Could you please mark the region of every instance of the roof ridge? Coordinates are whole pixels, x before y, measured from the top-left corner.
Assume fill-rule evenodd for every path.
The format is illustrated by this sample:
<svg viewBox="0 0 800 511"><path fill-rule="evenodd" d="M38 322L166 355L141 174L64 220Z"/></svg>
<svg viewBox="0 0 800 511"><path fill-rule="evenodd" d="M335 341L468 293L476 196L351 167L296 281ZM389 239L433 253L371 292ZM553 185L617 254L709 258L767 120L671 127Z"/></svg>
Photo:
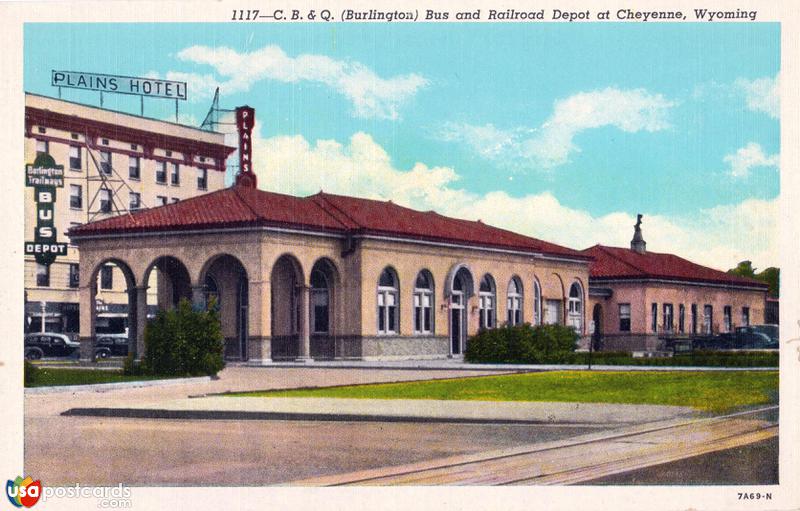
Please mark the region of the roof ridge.
<svg viewBox="0 0 800 511"><path fill-rule="evenodd" d="M344 228L348 230L352 228L331 212L328 208L331 208L351 222L355 226L362 227L358 222L343 211L326 198L324 193L320 191L320 192L304 199L309 199ZM322 202L321 205L318 200Z"/></svg>
<svg viewBox="0 0 800 511"><path fill-rule="evenodd" d="M598 248L607 254L613 257L620 262L625 265L631 268L635 271L643 275L647 275L647 272L636 266L624 260L616 255L612 252L606 249L613 248L617 248L621 250L628 250L622 247L607 247L598 243Z"/></svg>
<svg viewBox="0 0 800 511"><path fill-rule="evenodd" d="M245 206L253 215L258 221L263 221L264 219L253 207L247 200L239 191L239 186L235 184L230 187L222 190L232 189L235 195ZM256 187L255 190L259 190Z"/></svg>

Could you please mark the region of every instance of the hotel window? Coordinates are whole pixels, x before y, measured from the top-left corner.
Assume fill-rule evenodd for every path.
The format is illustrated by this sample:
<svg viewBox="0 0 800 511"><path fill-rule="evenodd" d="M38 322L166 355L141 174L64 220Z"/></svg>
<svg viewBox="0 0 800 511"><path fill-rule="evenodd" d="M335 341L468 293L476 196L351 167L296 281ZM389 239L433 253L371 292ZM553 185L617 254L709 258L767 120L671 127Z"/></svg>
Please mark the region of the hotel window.
<svg viewBox="0 0 800 511"><path fill-rule="evenodd" d="M197 188L200 190L207 190L207 169L203 168L197 168Z"/></svg>
<svg viewBox="0 0 800 511"><path fill-rule="evenodd" d="M380 275L377 289L378 293L377 298L378 334L393 334L398 332L399 317L398 308L398 280L394 271L387 267Z"/></svg>
<svg viewBox="0 0 800 511"><path fill-rule="evenodd" d="M140 194L135 192L129 192L129 211L135 211L141 208L141 201Z"/></svg>
<svg viewBox="0 0 800 511"><path fill-rule="evenodd" d="M50 266L37 263L36 268L36 285L39 287L50 287Z"/></svg>
<svg viewBox="0 0 800 511"><path fill-rule="evenodd" d="M678 324L679 332L681 333L685 333L685 308L684 304L680 304L679 307L679 316L678 320L679 326Z"/></svg>
<svg viewBox="0 0 800 511"><path fill-rule="evenodd" d="M538 279L534 278L534 299L533 320L535 325L542 325L542 320L541 316L542 312L542 303L541 288Z"/></svg>
<svg viewBox="0 0 800 511"><path fill-rule="evenodd" d="M79 288L79 265L76 263L69 263L69 288Z"/></svg>
<svg viewBox="0 0 800 511"><path fill-rule="evenodd" d="M112 153L109 151L100 151L100 162L101 172L106 175L112 175Z"/></svg>
<svg viewBox="0 0 800 511"><path fill-rule="evenodd" d="M703 333L708 334L712 334L713 328L713 307L708 304L704 306L703 327Z"/></svg>
<svg viewBox="0 0 800 511"><path fill-rule="evenodd" d="M489 329L495 327L495 305L496 301L495 294L496 287L492 275L486 274L481 281L479 290L480 322L480 328L485 329Z"/></svg>
<svg viewBox="0 0 800 511"><path fill-rule="evenodd" d="M433 332L433 320L432 316L433 306L433 280L429 272L422 270L417 276L413 295L414 315L414 332L418 334L429 334Z"/></svg>
<svg viewBox="0 0 800 511"><path fill-rule="evenodd" d="M628 303L619 304L619 332L630 332L631 328L631 305Z"/></svg>
<svg viewBox="0 0 800 511"><path fill-rule="evenodd" d="M140 157L136 156L129 156L129 179L140 180Z"/></svg>
<svg viewBox="0 0 800 511"><path fill-rule="evenodd" d="M310 318L311 322L311 333L316 334L325 334L329 333L329 318L330 302L329 287L327 279L324 273L318 269L314 269L310 276L311 289L310 290L310 297L312 313Z"/></svg>
<svg viewBox="0 0 800 511"><path fill-rule="evenodd" d="M108 290L112 289L113 285L113 266L109 265L104 265L106 266L101 267L100 274L100 285L101 289Z"/></svg>
<svg viewBox="0 0 800 511"><path fill-rule="evenodd" d="M36 143L36 150L37 156L44 154L49 154L49 142L45 140L37 140Z"/></svg>
<svg viewBox="0 0 800 511"><path fill-rule="evenodd" d="M674 327L673 318L673 314L674 310L673 308L673 304L669 303L665 303L663 306L663 327L665 332L670 333L672 332Z"/></svg>
<svg viewBox="0 0 800 511"><path fill-rule="evenodd" d="M652 303L651 306L651 331L655 333L656 331L657 333L658 319L658 308L657 303Z"/></svg>
<svg viewBox="0 0 800 511"><path fill-rule="evenodd" d="M544 319L544 324L561 324L562 312L562 300L545 300Z"/></svg>
<svg viewBox="0 0 800 511"><path fill-rule="evenodd" d="M110 190L104 188L99 190L100 206L100 211L104 213L110 213L112 209L111 199L111 195Z"/></svg>
<svg viewBox="0 0 800 511"><path fill-rule="evenodd" d="M109 144L109 140L105 138L104 137L101 141L101 144L104 145L108 146Z"/></svg>
<svg viewBox="0 0 800 511"><path fill-rule="evenodd" d="M697 304L691 304L691 333L696 335L698 324L698 309Z"/></svg>
<svg viewBox="0 0 800 511"><path fill-rule="evenodd" d="M507 291L507 322L511 325L520 325L522 322L522 315L523 291L521 282L518 277L513 277L509 283Z"/></svg>
<svg viewBox="0 0 800 511"><path fill-rule="evenodd" d="M158 184L166 184L167 177L166 166L166 162L162 161L157 161L156 164L155 182Z"/></svg>
<svg viewBox="0 0 800 511"><path fill-rule="evenodd" d="M171 202L174 204L179 202L181 200L178 198L173 198L172 197Z"/></svg>
<svg viewBox="0 0 800 511"><path fill-rule="evenodd" d="M175 163L171 163L171 184L177 187L180 183L180 168L179 164Z"/></svg>
<svg viewBox="0 0 800 511"><path fill-rule="evenodd" d="M38 133L43 134L47 133L46 132L46 128L41 126L40 125L37 129Z"/></svg>
<svg viewBox="0 0 800 511"><path fill-rule="evenodd" d="M731 306L724 306L723 310L724 326L725 332L730 333L732 330L732 310Z"/></svg>
<svg viewBox="0 0 800 511"><path fill-rule="evenodd" d="M70 208L77 209L82 209L82 186L80 185L70 184Z"/></svg>
<svg viewBox="0 0 800 511"><path fill-rule="evenodd" d="M70 146L70 151L69 164L71 170L81 170L82 167L81 148L77 146Z"/></svg>
<svg viewBox="0 0 800 511"><path fill-rule="evenodd" d="M748 307L742 307L742 326L750 326L750 308Z"/></svg>
<svg viewBox="0 0 800 511"><path fill-rule="evenodd" d="M162 206L166 205L167 201L167 197L163 196L156 196L156 206Z"/></svg>
<svg viewBox="0 0 800 511"><path fill-rule="evenodd" d="M583 306L583 291L581 286L578 282L574 282L570 288L568 307L568 325L573 327L577 333L582 333Z"/></svg>

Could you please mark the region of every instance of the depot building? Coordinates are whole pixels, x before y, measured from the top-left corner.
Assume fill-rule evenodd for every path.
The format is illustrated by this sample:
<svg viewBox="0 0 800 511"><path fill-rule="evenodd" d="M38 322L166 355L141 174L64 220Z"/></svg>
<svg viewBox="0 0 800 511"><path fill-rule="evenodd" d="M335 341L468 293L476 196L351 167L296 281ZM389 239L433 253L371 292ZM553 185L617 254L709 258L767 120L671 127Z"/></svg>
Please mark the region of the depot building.
<svg viewBox="0 0 800 511"><path fill-rule="evenodd" d="M468 338L484 328L523 323L558 323L573 326L582 336L587 333L586 309L591 255L484 224L415 210L392 203L324 193L301 198L258 190L252 174L231 187L170 204L77 226L68 232L80 255L80 333L83 357L91 358L95 313L97 271L110 263L122 270L128 291L129 335L142 354L148 284L152 272L158 272L158 306L171 307L184 297L201 307L214 297L220 309L227 358L257 362L304 359L369 359L442 358L462 355Z"/></svg>

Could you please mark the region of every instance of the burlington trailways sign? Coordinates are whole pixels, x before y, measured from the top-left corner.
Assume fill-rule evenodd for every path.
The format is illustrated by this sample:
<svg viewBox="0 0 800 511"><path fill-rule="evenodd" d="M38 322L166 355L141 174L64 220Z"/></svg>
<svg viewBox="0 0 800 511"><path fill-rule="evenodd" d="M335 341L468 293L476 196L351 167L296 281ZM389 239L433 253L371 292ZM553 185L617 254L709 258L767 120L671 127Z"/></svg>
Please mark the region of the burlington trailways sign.
<svg viewBox="0 0 800 511"><path fill-rule="evenodd" d="M58 255L67 255L67 243L58 243L57 234L54 224L56 189L64 187L64 165L56 165L54 158L47 154L39 154L33 164L26 164L26 186L34 188L34 199L36 203L36 225L34 235L34 241L25 241L25 254L34 256L37 263L44 265L50 265Z"/></svg>

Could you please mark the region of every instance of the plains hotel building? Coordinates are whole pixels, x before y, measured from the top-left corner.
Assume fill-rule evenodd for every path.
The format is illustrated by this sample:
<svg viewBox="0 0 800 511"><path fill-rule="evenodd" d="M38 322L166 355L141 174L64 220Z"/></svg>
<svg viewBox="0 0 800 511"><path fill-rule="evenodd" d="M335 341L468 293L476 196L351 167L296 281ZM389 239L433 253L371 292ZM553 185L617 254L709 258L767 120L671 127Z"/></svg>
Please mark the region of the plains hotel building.
<svg viewBox="0 0 800 511"><path fill-rule="evenodd" d="M224 145L223 135L173 123L98 108L28 93L25 97L25 163L33 163L38 153L49 153L65 170L65 186L57 191L55 210L55 224L60 242L67 242L66 230L92 221L176 202L223 188L226 158L234 149ZM38 265L31 256L25 259L26 331L39 331L77 333L79 329L79 256L75 245L70 245L67 256L58 258L51 266ZM119 331L127 314L127 298L125 281L118 268L111 263L101 269L98 279L98 327ZM25 239L32 239L36 211L32 188L26 188ZM157 276L150 294L155 296Z"/></svg>

